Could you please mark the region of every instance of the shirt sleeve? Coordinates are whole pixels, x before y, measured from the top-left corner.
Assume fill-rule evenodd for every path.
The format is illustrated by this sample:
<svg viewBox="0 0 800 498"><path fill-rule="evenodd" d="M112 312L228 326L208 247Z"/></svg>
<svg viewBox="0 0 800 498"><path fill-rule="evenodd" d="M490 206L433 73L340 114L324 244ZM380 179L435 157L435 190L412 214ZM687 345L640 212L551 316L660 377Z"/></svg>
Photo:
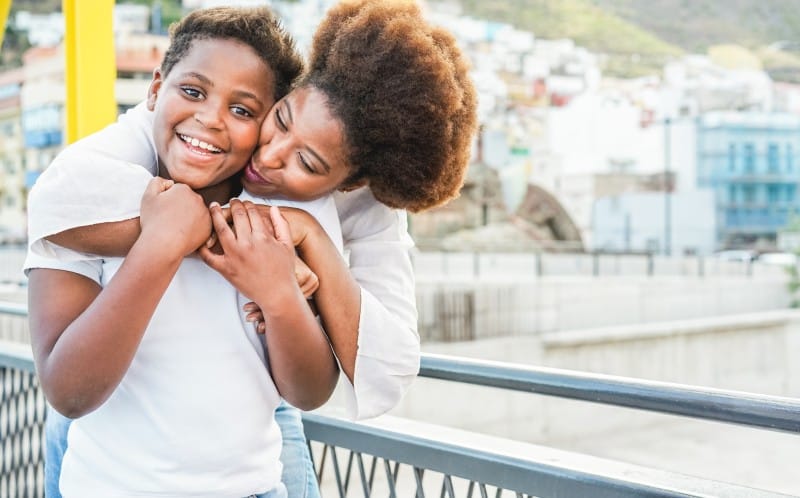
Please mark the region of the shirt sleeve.
<svg viewBox="0 0 800 498"><path fill-rule="evenodd" d="M119 221L138 217L142 193L150 179L157 174L157 155L152 136L153 115L143 102L118 117L116 122L66 147L37 180L29 195L28 206L28 233L29 247L35 254L67 260L82 260L88 256L47 242L45 237L67 229L99 223Z"/></svg>
<svg viewBox="0 0 800 498"><path fill-rule="evenodd" d="M361 312L354 380L352 386L343 375L345 385L343 389L347 413L351 418L362 419L378 416L395 407L419 372L420 358L420 342L417 330L417 314L414 275L410 254L413 242L408 233L406 212L391 209L377 202L366 187L352 192L335 194L341 222L345 252L349 257L350 271L361 287Z"/></svg>
<svg viewBox="0 0 800 498"><path fill-rule="evenodd" d="M30 192L28 200L28 242L30 251L43 256L65 260L85 260L87 255L61 247L46 240L45 237L76 227L130 219L139 216L141 198L148 183L153 178L148 170L138 165L126 162L94 150L83 150L68 148L61 153L37 180Z"/></svg>
<svg viewBox="0 0 800 498"><path fill-rule="evenodd" d="M23 267L26 277L32 269L51 269L67 271L81 275L95 281L98 285L102 285L102 260L98 258L88 258L81 260L65 260L45 257L34 253L29 250L26 257Z"/></svg>

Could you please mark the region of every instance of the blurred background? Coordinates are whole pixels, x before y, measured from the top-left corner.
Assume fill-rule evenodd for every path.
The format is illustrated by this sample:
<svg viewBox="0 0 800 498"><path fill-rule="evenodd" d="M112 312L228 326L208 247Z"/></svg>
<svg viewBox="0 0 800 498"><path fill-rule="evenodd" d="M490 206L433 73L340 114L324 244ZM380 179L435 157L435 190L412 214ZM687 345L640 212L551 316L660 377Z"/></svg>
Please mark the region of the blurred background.
<svg viewBox="0 0 800 498"><path fill-rule="evenodd" d="M480 101L480 126L462 196L442 208L408 216L413 237L420 333L424 351L798 397L800 393L800 316L794 309L798 279L796 251L800 248L800 14L796 0L505 0L421 2L429 19L452 30L470 59ZM800 446L791 436L574 402L448 385L420 378L394 415L799 495L800 480L793 474ZM12 0L3 36L0 76L0 301L24 302L26 282L20 270L25 253L26 193L65 144L64 25L61 0ZM272 5L302 48L307 46L316 25L332 0L262 1L143 0L115 3L116 102L120 113L143 100L153 70L162 60L168 25L192 9L221 4ZM26 341L24 328L4 327L10 337Z"/></svg>

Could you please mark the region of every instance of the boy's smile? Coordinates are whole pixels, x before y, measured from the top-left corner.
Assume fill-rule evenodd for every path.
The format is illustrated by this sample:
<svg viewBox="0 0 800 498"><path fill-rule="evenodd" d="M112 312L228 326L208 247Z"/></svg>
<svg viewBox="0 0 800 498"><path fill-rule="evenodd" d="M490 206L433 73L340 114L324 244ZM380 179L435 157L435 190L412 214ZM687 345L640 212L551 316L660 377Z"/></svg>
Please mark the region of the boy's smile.
<svg viewBox="0 0 800 498"><path fill-rule="evenodd" d="M273 103L274 77L272 71L249 45L234 40L213 38L195 40L186 55L164 76L158 68L154 73L148 96L148 107L154 111L154 138L159 158L161 175L197 189L215 185L239 171L249 160L258 140L260 127L264 117Z"/></svg>

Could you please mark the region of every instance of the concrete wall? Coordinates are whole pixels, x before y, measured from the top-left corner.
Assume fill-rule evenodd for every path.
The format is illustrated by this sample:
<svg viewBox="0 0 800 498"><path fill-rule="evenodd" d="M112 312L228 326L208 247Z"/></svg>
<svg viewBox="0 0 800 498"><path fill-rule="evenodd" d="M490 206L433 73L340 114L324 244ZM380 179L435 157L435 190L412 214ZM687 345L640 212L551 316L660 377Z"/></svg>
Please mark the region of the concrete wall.
<svg viewBox="0 0 800 498"><path fill-rule="evenodd" d="M527 281L459 279L451 277L445 280L417 280L417 292L420 333L424 341L444 341L477 339L507 336L527 336L554 331L678 320L788 308L790 300L786 276L779 273L760 277L732 276L683 277L674 276L602 277L550 277Z"/></svg>

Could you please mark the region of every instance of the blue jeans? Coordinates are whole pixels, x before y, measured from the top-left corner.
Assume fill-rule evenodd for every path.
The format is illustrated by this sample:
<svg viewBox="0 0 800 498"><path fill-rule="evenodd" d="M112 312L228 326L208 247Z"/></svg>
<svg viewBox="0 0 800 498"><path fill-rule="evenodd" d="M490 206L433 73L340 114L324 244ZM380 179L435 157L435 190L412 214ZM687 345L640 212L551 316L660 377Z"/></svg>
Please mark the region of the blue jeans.
<svg viewBox="0 0 800 498"><path fill-rule="evenodd" d="M258 495L258 498L282 498L286 496L290 498L320 498L320 493L303 429L300 411L283 401L276 410L275 417L283 435L283 445L280 459L283 465L282 480L289 495L283 495L282 489L273 490L263 495ZM70 420L48 406L45 428L45 498L61 498L58 486L62 459L67 448L67 433Z"/></svg>

